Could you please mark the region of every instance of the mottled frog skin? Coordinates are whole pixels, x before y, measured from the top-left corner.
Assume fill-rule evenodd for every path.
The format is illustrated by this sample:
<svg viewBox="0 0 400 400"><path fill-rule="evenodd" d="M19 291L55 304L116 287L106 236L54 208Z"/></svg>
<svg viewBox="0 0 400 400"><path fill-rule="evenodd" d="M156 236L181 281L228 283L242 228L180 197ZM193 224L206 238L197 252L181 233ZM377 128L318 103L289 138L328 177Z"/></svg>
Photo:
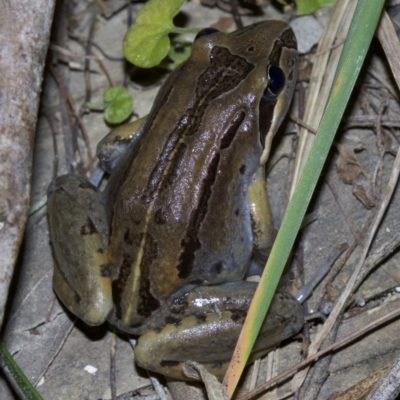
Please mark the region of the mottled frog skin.
<svg viewBox="0 0 400 400"><path fill-rule="evenodd" d="M71 174L60 177L49 188L49 225L55 260L54 289L66 307L89 325L98 325L107 320L122 331L141 336L135 351L136 361L143 367L182 379L181 364L188 359L203 362L215 375L222 376L231 355L257 284L242 281L251 262L265 264L275 235L265 182L264 171L272 138L285 115L292 97L297 71L296 39L289 25L278 21L266 21L229 34L209 29L200 33L195 40L190 58L171 74L159 92L148 117L133 139L129 124L103 142L103 158L113 158L108 167L112 170L105 192L101 193L82 178ZM300 306L289 294L277 293L254 352L261 352L299 331L303 318ZM109 156L114 144L121 147L117 157Z"/></svg>

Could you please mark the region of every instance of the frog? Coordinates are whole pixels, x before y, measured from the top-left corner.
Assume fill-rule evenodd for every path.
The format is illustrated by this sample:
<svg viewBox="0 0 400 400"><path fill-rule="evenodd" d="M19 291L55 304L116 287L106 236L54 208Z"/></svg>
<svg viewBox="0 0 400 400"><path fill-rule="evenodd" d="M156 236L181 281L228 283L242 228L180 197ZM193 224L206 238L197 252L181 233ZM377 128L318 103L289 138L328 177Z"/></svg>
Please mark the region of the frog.
<svg viewBox="0 0 400 400"><path fill-rule="evenodd" d="M292 29L283 21L263 21L228 34L209 27L196 35L190 57L171 73L159 91L149 114L139 128L128 125L107 136L98 150L101 165L110 173L105 189L101 191L83 178L73 174L58 177L48 188L48 214L50 237L55 261L53 287L58 297L68 310L89 325L96 326L107 322L122 332L140 337L133 353L139 366L177 379L186 379L182 371L182 364L188 360L198 361L219 378L224 374L257 285L244 279L251 264L264 265L276 236L266 185L265 170L273 138L287 111L293 95L297 72L297 43ZM253 350L253 359L298 332L304 323L301 305L289 293L277 292Z"/></svg>

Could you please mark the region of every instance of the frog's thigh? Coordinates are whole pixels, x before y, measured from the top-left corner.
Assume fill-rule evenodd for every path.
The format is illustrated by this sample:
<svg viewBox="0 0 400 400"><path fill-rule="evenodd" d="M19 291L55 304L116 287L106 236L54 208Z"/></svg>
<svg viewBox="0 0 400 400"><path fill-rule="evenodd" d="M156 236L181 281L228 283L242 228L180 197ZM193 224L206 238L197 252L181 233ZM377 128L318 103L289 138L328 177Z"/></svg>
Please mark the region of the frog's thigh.
<svg viewBox="0 0 400 400"><path fill-rule="evenodd" d="M264 266L272 247L276 235L270 203L265 182L264 169L264 165L258 168L248 189L249 200L251 217L253 234L253 248L255 259Z"/></svg>
<svg viewBox="0 0 400 400"><path fill-rule="evenodd" d="M182 363L188 360L200 362L212 373L222 380L235 346L247 312L242 310L238 311L232 309L236 300L243 305L243 301L236 299L230 299L230 310L220 310L216 307L215 312L190 316L185 317L177 323L167 324L161 329L151 331L141 336L135 349L135 359L141 367L178 379L186 379L182 372ZM252 351L260 355L265 354L266 350L276 345L285 339L292 336L300 330L303 324L303 315L301 305L289 294L277 293L262 327L261 332ZM241 282L242 288L248 284L252 295L256 286L249 282Z"/></svg>
<svg viewBox="0 0 400 400"><path fill-rule="evenodd" d="M75 175L66 175L57 179L49 188L48 199L48 209L50 234L56 266L54 271L53 286L58 296L68 309L85 322L91 325L98 325L104 322L112 308L111 282L107 257L108 232L104 208L98 197L96 189L83 179Z"/></svg>

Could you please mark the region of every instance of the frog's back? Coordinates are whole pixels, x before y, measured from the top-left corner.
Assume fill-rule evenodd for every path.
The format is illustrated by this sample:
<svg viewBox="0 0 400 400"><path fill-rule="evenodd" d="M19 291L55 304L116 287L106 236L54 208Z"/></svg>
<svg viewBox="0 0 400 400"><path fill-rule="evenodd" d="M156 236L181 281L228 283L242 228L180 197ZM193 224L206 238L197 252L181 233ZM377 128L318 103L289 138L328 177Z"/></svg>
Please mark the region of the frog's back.
<svg viewBox="0 0 400 400"><path fill-rule="evenodd" d="M112 196L111 234L109 254L113 277L113 294L118 320L124 315L130 315L123 324L136 325L160 307L160 303L177 290L189 284L211 284L242 279L251 257L252 247L252 234L247 190L263 150L258 130L260 93L254 94L258 81L256 65L240 55L231 52L229 46L215 45L201 51L194 51L190 59L179 69L172 73L158 95L138 150L133 154L127 154L120 170L111 177ZM253 43L248 51L256 52ZM265 63L262 67L265 76Z"/></svg>

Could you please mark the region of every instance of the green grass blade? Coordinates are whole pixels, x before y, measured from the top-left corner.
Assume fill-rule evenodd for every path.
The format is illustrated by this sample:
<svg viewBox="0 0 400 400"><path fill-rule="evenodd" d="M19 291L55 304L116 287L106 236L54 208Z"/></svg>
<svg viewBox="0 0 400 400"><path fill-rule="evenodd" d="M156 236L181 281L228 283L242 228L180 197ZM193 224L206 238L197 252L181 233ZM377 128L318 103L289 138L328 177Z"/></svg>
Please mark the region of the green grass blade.
<svg viewBox="0 0 400 400"><path fill-rule="evenodd" d="M14 379L20 389L24 395L26 399L31 400L43 400L42 396L39 394L22 371L17 364L9 352L4 342L0 338L0 357L4 362Z"/></svg>
<svg viewBox="0 0 400 400"><path fill-rule="evenodd" d="M369 47L377 25L385 0L359 0L339 63L329 100L309 156L287 211L262 277L250 308L227 373L224 381L224 385L229 398L231 398L250 353L269 306L290 253L327 156L338 127Z"/></svg>

